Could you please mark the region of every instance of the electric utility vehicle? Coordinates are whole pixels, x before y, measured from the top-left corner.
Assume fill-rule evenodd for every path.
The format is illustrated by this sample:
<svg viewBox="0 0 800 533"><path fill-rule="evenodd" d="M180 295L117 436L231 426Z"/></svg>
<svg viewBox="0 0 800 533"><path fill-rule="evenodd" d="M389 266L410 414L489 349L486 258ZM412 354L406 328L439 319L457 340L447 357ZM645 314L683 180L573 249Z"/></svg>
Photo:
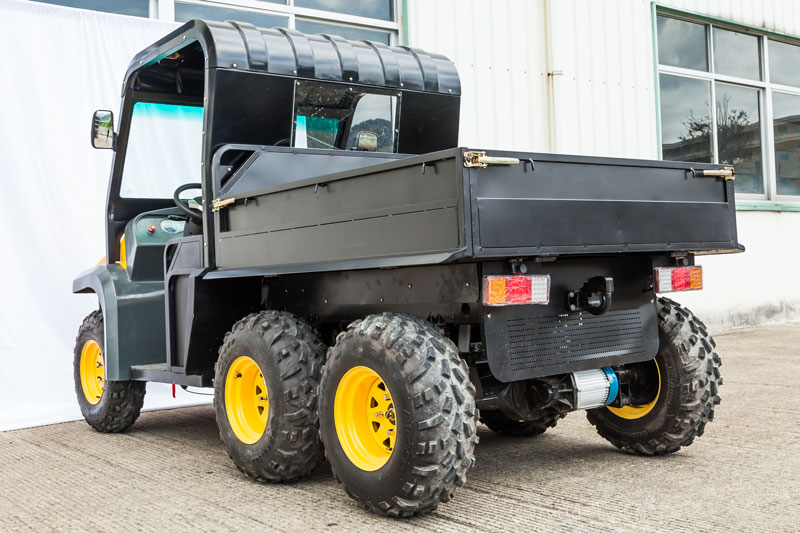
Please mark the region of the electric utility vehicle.
<svg viewBox="0 0 800 533"><path fill-rule="evenodd" d="M190 21L134 57L124 80L118 131L110 111L97 111L92 124L92 145L114 151L106 208L106 261L76 278L73 292L97 294L100 307L81 324L74 353L75 389L84 417L99 432L124 431L138 418L147 381L212 388L221 438L234 463L248 476L266 482L286 482L305 476L325 457L350 496L376 513L398 517L428 512L451 498L473 464L479 422L496 432L527 437L541 434L569 412L583 409L600 434L617 447L647 456L674 452L701 436L719 401L720 359L705 325L687 309L659 293L702 289L702 267L694 265L696 255L738 252L732 168L715 165L479 150L457 147L461 86L452 61L420 50L234 23Z"/></svg>

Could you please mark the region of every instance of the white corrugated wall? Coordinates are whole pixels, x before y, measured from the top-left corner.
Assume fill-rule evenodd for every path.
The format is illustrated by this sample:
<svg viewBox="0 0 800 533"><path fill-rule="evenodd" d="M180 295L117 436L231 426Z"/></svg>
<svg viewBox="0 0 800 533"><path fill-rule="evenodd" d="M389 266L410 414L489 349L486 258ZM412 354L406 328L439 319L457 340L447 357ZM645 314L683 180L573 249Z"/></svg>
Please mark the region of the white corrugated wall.
<svg viewBox="0 0 800 533"><path fill-rule="evenodd" d="M423 1L409 2L409 40L413 46L443 54L453 60L459 70L462 86L462 103L460 144L492 148L544 151L548 149L547 118L547 76L545 50L537 44L544 31L543 0L513 0L493 2L470 0Z"/></svg>
<svg viewBox="0 0 800 533"><path fill-rule="evenodd" d="M658 157L652 3L646 0L409 0L409 44L445 54L455 62L462 79L462 102L460 144L475 147L654 159ZM701 293L679 295L681 299L719 329L800 319L800 291L786 289L795 285L795 267L800 261L796 235L800 233L800 213L742 212L737 213L740 241L749 248L746 254L700 258L705 270L705 288ZM661 5L800 37L800 2L787 0L665 0ZM654 214L653 223L670 223Z"/></svg>
<svg viewBox="0 0 800 533"><path fill-rule="evenodd" d="M411 45L445 54L455 62L462 79L463 104L460 143L473 146L630 157L653 157L657 155L652 55L641 51L652 50L649 1L641 0L582 1L512 0L435 0L411 0L409 4L409 38Z"/></svg>

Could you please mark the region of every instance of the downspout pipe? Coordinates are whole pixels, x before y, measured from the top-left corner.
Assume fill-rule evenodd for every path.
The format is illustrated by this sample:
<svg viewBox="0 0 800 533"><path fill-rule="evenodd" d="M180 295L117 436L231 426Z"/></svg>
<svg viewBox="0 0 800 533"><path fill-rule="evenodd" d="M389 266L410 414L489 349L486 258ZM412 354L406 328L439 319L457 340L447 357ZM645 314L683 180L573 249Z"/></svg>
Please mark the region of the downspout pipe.
<svg viewBox="0 0 800 533"><path fill-rule="evenodd" d="M564 145L560 138L564 130L559 125L559 115L561 88L563 76L562 56L555 31L558 27L558 17L554 11L556 2L549 0L544 0L544 16L547 81L548 131L548 142L549 152L558 153L563 149Z"/></svg>

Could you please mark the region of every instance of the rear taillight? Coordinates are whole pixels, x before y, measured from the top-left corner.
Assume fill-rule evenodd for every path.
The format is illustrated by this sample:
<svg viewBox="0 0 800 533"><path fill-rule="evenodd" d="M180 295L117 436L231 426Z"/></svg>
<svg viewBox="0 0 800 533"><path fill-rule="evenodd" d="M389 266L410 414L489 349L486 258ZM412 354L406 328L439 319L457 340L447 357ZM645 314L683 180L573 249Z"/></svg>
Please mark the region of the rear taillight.
<svg viewBox="0 0 800 533"><path fill-rule="evenodd" d="M654 268L655 291L659 293L699 290L703 288L702 266L689 266L687 267L658 267Z"/></svg>
<svg viewBox="0 0 800 533"><path fill-rule="evenodd" d="M550 280L550 275L513 275L511 276L485 276L483 284L483 304L487 306L497 306L531 304L549 304Z"/></svg>

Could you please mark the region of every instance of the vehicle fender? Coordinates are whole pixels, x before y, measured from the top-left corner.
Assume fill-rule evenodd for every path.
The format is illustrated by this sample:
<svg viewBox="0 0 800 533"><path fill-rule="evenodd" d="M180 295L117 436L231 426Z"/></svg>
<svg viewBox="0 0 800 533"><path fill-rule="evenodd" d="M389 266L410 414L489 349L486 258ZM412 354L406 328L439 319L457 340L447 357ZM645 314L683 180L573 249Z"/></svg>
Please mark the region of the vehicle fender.
<svg viewBox="0 0 800 533"><path fill-rule="evenodd" d="M118 264L100 264L80 274L73 282L73 293L93 293L97 295L104 318L105 336L104 356L106 368L106 379L112 381L123 381L130 379L130 367L134 365L161 363L166 363L165 311L164 306L164 284L160 281L131 281L125 269Z"/></svg>

